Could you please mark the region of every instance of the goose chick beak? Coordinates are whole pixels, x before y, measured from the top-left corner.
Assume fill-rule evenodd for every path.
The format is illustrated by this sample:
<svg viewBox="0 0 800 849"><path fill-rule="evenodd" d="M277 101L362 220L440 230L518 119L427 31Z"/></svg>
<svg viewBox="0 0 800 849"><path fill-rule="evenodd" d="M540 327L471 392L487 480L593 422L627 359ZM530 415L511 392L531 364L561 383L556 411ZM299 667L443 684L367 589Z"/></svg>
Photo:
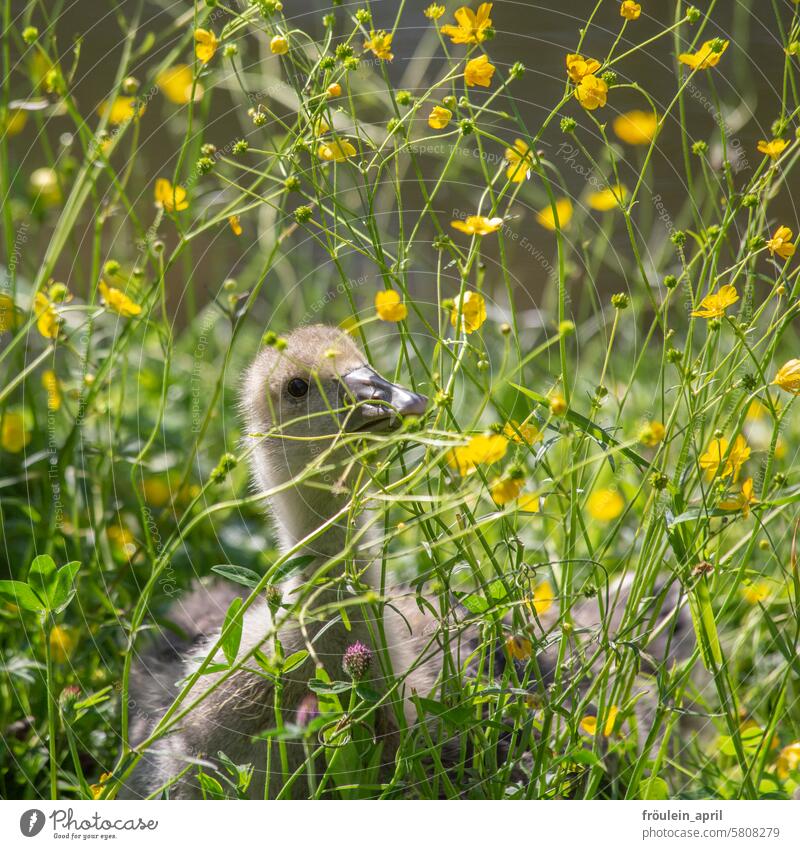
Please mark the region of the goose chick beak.
<svg viewBox="0 0 800 849"><path fill-rule="evenodd" d="M341 378L345 394L345 403L354 407L348 414L346 426L348 430L359 430L373 427L379 424L385 424L390 427L396 425L399 417L424 415L429 399L400 385L389 382L369 366L362 366L347 373Z"/></svg>

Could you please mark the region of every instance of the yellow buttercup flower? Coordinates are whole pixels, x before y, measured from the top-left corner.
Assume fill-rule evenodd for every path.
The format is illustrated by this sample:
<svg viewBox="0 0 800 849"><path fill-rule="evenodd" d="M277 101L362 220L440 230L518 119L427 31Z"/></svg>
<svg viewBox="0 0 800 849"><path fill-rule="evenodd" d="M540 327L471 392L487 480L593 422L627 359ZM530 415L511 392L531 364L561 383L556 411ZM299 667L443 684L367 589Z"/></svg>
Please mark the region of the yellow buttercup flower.
<svg viewBox="0 0 800 849"><path fill-rule="evenodd" d="M511 419L504 427L503 433L509 439L519 444L532 445L539 441L543 438L542 432L535 425L528 423L519 423Z"/></svg>
<svg viewBox="0 0 800 849"><path fill-rule="evenodd" d="M47 289L47 297L54 303L66 303L72 300L73 297L65 284L51 280L50 279Z"/></svg>
<svg viewBox="0 0 800 849"><path fill-rule="evenodd" d="M772 383L774 386L778 386L786 392L790 392L794 395L800 395L800 360L787 360L778 370Z"/></svg>
<svg viewBox="0 0 800 849"><path fill-rule="evenodd" d="M655 113L641 110L632 110L616 117L612 124L615 134L625 143L633 145L646 145L651 143L655 136L658 128L658 117Z"/></svg>
<svg viewBox="0 0 800 849"><path fill-rule="evenodd" d="M607 101L608 85L603 79L591 74L586 74L575 87L575 96L583 108L593 111L606 105Z"/></svg>
<svg viewBox="0 0 800 849"><path fill-rule="evenodd" d="M228 218L228 222L231 230L237 237L241 235L243 231L240 222L239 215L233 215Z"/></svg>
<svg viewBox="0 0 800 849"><path fill-rule="evenodd" d="M321 144L318 148L318 157L322 160L328 162L342 162L355 155L356 151L355 147L347 140L342 139L338 140L334 140Z"/></svg>
<svg viewBox="0 0 800 849"><path fill-rule="evenodd" d="M0 294L0 334L14 329L17 325L18 321L16 309L14 301L9 295L4 294Z"/></svg>
<svg viewBox="0 0 800 849"><path fill-rule="evenodd" d="M585 58L579 54L567 54L566 59L566 66L569 78L573 82L577 84L586 76L594 73L601 68L601 63L595 59L587 57Z"/></svg>
<svg viewBox="0 0 800 849"><path fill-rule="evenodd" d="M48 167L41 167L33 170L28 179L29 189L35 203L44 207L53 207L59 205L62 200L62 193L58 174L55 169Z"/></svg>
<svg viewBox="0 0 800 849"><path fill-rule="evenodd" d="M342 91L341 85L338 83L332 83L327 87L326 92L326 96L329 98L337 97L341 95Z"/></svg>
<svg viewBox="0 0 800 849"><path fill-rule="evenodd" d="M800 768L800 741L796 741L783 748L779 754L776 764L776 771L780 780L785 780L794 772Z"/></svg>
<svg viewBox="0 0 800 849"><path fill-rule="evenodd" d="M400 294L394 290L388 289L377 292L375 298L375 308L379 319L389 322L398 322L403 320L407 317L408 311L406 306L402 301Z"/></svg>
<svg viewBox="0 0 800 849"><path fill-rule="evenodd" d="M28 73L34 88L39 88L46 86L48 75L56 69L53 63L43 50L36 50L31 58Z"/></svg>
<svg viewBox="0 0 800 849"><path fill-rule="evenodd" d="M371 30L369 40L364 42L364 49L370 51L377 57L382 60L391 61L394 57L391 51L391 47L393 38L393 34L388 33L384 30L376 32Z"/></svg>
<svg viewBox="0 0 800 849"><path fill-rule="evenodd" d="M441 130L447 126L452 118L452 111L446 108L438 106L434 106L431 111L428 117L428 125L433 129Z"/></svg>
<svg viewBox="0 0 800 849"><path fill-rule="evenodd" d="M49 639L49 645L51 654L54 661L58 663L64 663L73 651L77 644L77 638L72 630L64 626L54 626L50 632Z"/></svg>
<svg viewBox="0 0 800 849"><path fill-rule="evenodd" d="M633 0L624 0L621 5L620 10L620 15L625 19L629 21L637 20L641 15L641 5Z"/></svg>
<svg viewBox="0 0 800 849"><path fill-rule="evenodd" d="M778 370L771 385L776 385L785 391L795 394L800 394L800 359L790 359L782 366Z"/></svg>
<svg viewBox="0 0 800 849"><path fill-rule="evenodd" d="M486 39L486 30L490 27L492 22L490 16L493 3L481 3L476 13L467 7L461 7L453 14L458 24L442 26L440 32L450 38L454 44L480 44Z"/></svg>
<svg viewBox="0 0 800 849"><path fill-rule="evenodd" d="M759 421L767 417L770 409L757 398L754 398L750 404L746 413L745 421ZM776 379L773 383L777 383L777 374ZM800 360L796 362L800 365Z"/></svg>
<svg viewBox="0 0 800 849"><path fill-rule="evenodd" d="M719 505L722 510L741 511L745 518L749 516L752 504L759 502L754 493L754 484L752 478L748 478L742 484L740 490L733 499L721 501Z"/></svg>
<svg viewBox="0 0 800 849"><path fill-rule="evenodd" d="M136 552L136 542L133 533L126 527L120 524L115 524L108 527L106 531L109 543L115 556L121 559L130 560Z"/></svg>
<svg viewBox="0 0 800 849"><path fill-rule="evenodd" d="M29 444L32 438L32 434L26 426L26 421L23 414L16 411L6 410L2 417L2 425L0 429L0 446L9 453L20 453L25 446Z"/></svg>
<svg viewBox="0 0 800 849"><path fill-rule="evenodd" d="M283 55L287 53L289 49L288 39L282 35L275 35L270 41L270 50L275 55Z"/></svg>
<svg viewBox="0 0 800 849"><path fill-rule="evenodd" d="M147 504L157 508L167 505L172 500L172 490L169 482L157 477L148 477L142 483L142 493Z"/></svg>
<svg viewBox="0 0 800 849"><path fill-rule="evenodd" d="M41 335L46 338L57 338L60 325L60 319L52 303L43 292L37 292L34 301L34 311L37 318L37 328Z"/></svg>
<svg viewBox="0 0 800 849"><path fill-rule="evenodd" d="M188 208L189 204L186 199L187 193L185 189L179 185L173 186L169 180L165 178L158 178L155 185L154 194L156 204L161 206L168 212L182 211Z"/></svg>
<svg viewBox="0 0 800 849"><path fill-rule="evenodd" d="M622 497L616 490L608 489L602 489L594 492L590 495L587 501L587 509L592 518L598 521L604 522L608 522L612 521L621 515L625 507L625 503Z"/></svg>
<svg viewBox="0 0 800 849"><path fill-rule="evenodd" d="M588 205L593 209L599 211L607 211L621 206L627 195L627 190L624 186L618 185L613 188L609 187L597 192L590 193L587 198Z"/></svg>
<svg viewBox="0 0 800 849"><path fill-rule="evenodd" d="M542 615L550 609L555 599L555 596L553 588L549 581L545 579L540 582L531 588L531 593L528 597L527 602L529 607L533 609L537 615Z"/></svg>
<svg viewBox="0 0 800 849"><path fill-rule="evenodd" d="M603 730L603 737L609 737L613 733L614 727L619 711L617 706L610 706L607 717ZM597 716L585 715L580 722L580 728L586 733L593 736L597 733Z"/></svg>
<svg viewBox="0 0 800 849"><path fill-rule="evenodd" d="M775 232L772 238L767 241L767 247L772 255L776 255L785 260L794 255L797 246L791 241L793 236L792 230L786 226L780 226Z"/></svg>
<svg viewBox="0 0 800 849"><path fill-rule="evenodd" d="M789 144L789 142L783 139L774 139L770 141L762 140L758 142L757 147L758 151L774 160L777 160Z"/></svg>
<svg viewBox="0 0 800 849"><path fill-rule="evenodd" d="M490 490L491 496L493 500L497 505L502 506L518 498L524 485L524 479L522 475L511 474L496 479L492 482Z"/></svg>
<svg viewBox="0 0 800 849"><path fill-rule="evenodd" d="M771 594L771 587L766 581L755 581L746 584L742 587L741 592L743 598L748 604L755 605L767 600Z"/></svg>
<svg viewBox="0 0 800 849"><path fill-rule="evenodd" d="M110 101L103 101L98 108L97 112L100 117L105 117L108 113L108 123L115 125L119 125L143 115L145 111L145 106L134 97L124 96L119 96Z"/></svg>
<svg viewBox="0 0 800 849"><path fill-rule="evenodd" d="M488 87L491 83L495 68L484 54L471 60L466 64L464 72L464 78L466 86L475 86Z"/></svg>
<svg viewBox="0 0 800 849"><path fill-rule="evenodd" d="M205 64L209 62L214 56L219 45L219 42L214 33L209 30L199 28L194 31L195 49L195 54L198 60Z"/></svg>
<svg viewBox="0 0 800 849"><path fill-rule="evenodd" d="M733 471L734 480L738 479L739 473L743 465L749 458L751 454L751 450L746 441L745 437L739 433L735 441L728 458L727 464L731 466Z"/></svg>
<svg viewBox="0 0 800 849"><path fill-rule="evenodd" d="M722 41L718 40L709 40L704 42L700 48L694 53L681 53L678 57L678 61L696 70L706 69L716 66L729 45L727 40ZM720 42L721 49L715 52L714 47L716 41Z"/></svg>
<svg viewBox="0 0 800 849"><path fill-rule="evenodd" d="M649 447L653 447L657 445L664 439L665 433L665 426L660 421L654 420L646 423L639 432L638 440L644 445Z"/></svg>
<svg viewBox="0 0 800 849"><path fill-rule="evenodd" d="M54 169L49 167L36 168L30 175L29 180L30 189L36 203L46 207L52 207L61 203L62 197L61 189L59 184L58 175Z"/></svg>
<svg viewBox="0 0 800 849"><path fill-rule="evenodd" d="M529 513L540 513L540 496L536 493L523 493L517 500L516 506L519 511Z"/></svg>
<svg viewBox="0 0 800 849"><path fill-rule="evenodd" d="M4 116L0 116L0 132L4 133L8 138L15 136L22 132L27 123L27 115L24 109L10 109Z"/></svg>
<svg viewBox="0 0 800 849"><path fill-rule="evenodd" d="M46 393L48 410L53 411L57 411L61 405L61 398L60 383L56 374L53 370L47 370L43 372L41 380Z"/></svg>
<svg viewBox="0 0 800 849"><path fill-rule="evenodd" d="M567 402L563 395L552 390L548 395L549 408L552 415L561 416L565 414L567 410Z"/></svg>
<svg viewBox="0 0 800 849"><path fill-rule="evenodd" d="M522 636L510 635L506 641L506 647L510 656L515 660L520 661L524 661L530 658L532 654L532 644L530 640Z"/></svg>
<svg viewBox="0 0 800 849"><path fill-rule="evenodd" d="M556 201L556 210L558 221L558 226L562 229L566 228L572 218L573 212L573 206L571 201L567 198L561 198ZM552 206L548 206L537 212L536 217L538 223L546 229L553 231L556 230L556 218Z"/></svg>
<svg viewBox="0 0 800 849"><path fill-rule="evenodd" d="M516 183L520 183L529 178L531 169L533 164L532 157L532 151L529 145L521 139L516 139L511 147L506 149L504 154L505 158L509 163L506 173L507 178L512 182Z"/></svg>
<svg viewBox="0 0 800 849"><path fill-rule="evenodd" d="M451 324L455 329L458 325L459 313L461 321L461 329L464 333L469 334L478 330L486 320L487 316L485 301L480 292L466 291L463 296L456 297L450 316Z"/></svg>
<svg viewBox="0 0 800 849"><path fill-rule="evenodd" d="M451 227L467 234L483 236L490 234L498 230L502 225L503 219L499 217L487 218L489 217L478 215L473 215L467 217L464 221L458 220L451 221Z"/></svg>
<svg viewBox="0 0 800 849"><path fill-rule="evenodd" d="M716 293L707 295L700 303L697 309L691 312L692 316L710 319L724 316L727 308L739 300L738 293L734 286L730 284L723 285Z"/></svg>
<svg viewBox="0 0 800 849"><path fill-rule="evenodd" d="M99 284L99 291L108 309L109 309L123 317L133 317L141 313L142 307L126 295L119 289L107 285L102 279Z"/></svg>
<svg viewBox="0 0 800 849"><path fill-rule="evenodd" d="M167 99L176 104L181 105L189 103L192 98L193 76L192 69L187 64L177 64L162 71L155 77L156 84ZM200 101L204 92L203 86L198 82L194 88L194 102Z"/></svg>
<svg viewBox="0 0 800 849"><path fill-rule="evenodd" d="M436 20L443 16L446 10L445 6L440 4L433 3L424 10L423 14L430 20Z"/></svg>
<svg viewBox="0 0 800 849"><path fill-rule="evenodd" d="M507 450L508 440L500 434L493 434L485 435L481 434L471 438L465 446L458 446L449 451L447 457L448 464L462 475L470 474L479 465L490 465L503 458Z"/></svg>
<svg viewBox="0 0 800 849"><path fill-rule="evenodd" d="M112 777L112 773L104 773L100 775L99 783L90 785L90 789L93 799L97 800L101 799L104 791L106 782Z"/></svg>
<svg viewBox="0 0 800 849"><path fill-rule="evenodd" d="M751 451L743 435L739 434L731 447L729 441L724 437L712 439L705 453L701 455L698 461L706 476L710 480L717 476L722 477L728 477L732 475L735 481L738 477L741 468L750 456Z"/></svg>

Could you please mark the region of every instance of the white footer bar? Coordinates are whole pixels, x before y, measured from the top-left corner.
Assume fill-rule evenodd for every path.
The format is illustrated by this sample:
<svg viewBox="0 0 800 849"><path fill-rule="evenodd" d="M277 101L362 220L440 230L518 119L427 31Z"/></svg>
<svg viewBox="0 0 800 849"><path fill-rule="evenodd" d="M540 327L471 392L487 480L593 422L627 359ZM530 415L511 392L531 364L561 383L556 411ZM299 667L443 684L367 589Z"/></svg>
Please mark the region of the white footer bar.
<svg viewBox="0 0 800 849"><path fill-rule="evenodd" d="M595 849L728 847L768 849L800 846L800 802L761 801L747 802L699 801L649 802L567 801L545 802L359 802L355 801L295 802L46 802L0 802L0 843L3 847L103 843L115 846L170 847L174 849L259 847L278 849L425 849L530 847L534 849Z"/></svg>

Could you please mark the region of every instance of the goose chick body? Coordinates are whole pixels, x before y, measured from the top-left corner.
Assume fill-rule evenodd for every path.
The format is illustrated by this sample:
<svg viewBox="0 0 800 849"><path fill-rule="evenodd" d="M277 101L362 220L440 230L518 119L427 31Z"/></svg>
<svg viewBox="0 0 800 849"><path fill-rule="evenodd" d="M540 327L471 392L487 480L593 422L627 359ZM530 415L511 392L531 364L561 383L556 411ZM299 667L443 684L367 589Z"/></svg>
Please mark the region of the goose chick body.
<svg viewBox="0 0 800 849"><path fill-rule="evenodd" d="M384 379L370 368L361 350L340 330L318 325L295 330L281 347L262 350L247 372L242 389L242 407L254 484L257 492L272 493L266 505L282 551L303 558L304 567L279 588L289 606L325 564L331 564L329 575L337 578L312 591L311 608L328 608L333 618L336 606L354 596L343 574L343 554L362 530L350 522L348 508L352 495L342 470L351 466L347 435L362 431L381 432L392 428L402 416L423 414L427 399ZM128 782L126 796L151 795L183 771L192 759L212 758L222 751L235 763L253 763L256 769L248 793L255 798L265 797L266 744L252 738L275 724L273 684L251 656L257 651L272 655L276 631L285 658L305 648L333 679L341 676L341 659L347 647L357 641L372 644L375 622L365 618L366 604L348 608L348 623L311 618L302 622L274 611L262 596L245 611L238 657L252 658L230 675L224 671L201 676L182 704L198 703L177 728L151 746ZM177 693L175 682L192 676L217 641L231 595L228 589L198 585L178 606L172 617L187 635L186 641L166 640L137 666L132 683L133 702L131 736L133 746L145 739ZM413 660L407 624L421 616L402 598L386 623L386 644L397 652L392 667L403 668ZM308 692L307 680L315 674L309 661L285 676L281 699L283 717L290 722ZM347 556L347 572L372 589L381 585L368 560L356 552ZM386 739L386 757L391 758L392 708L388 703L376 713L376 735ZM200 789L191 770L169 788L171 797L196 798ZM302 745L287 746L290 773L305 759ZM373 664L371 685L382 690L379 664ZM434 676L430 663L421 665L415 676ZM277 775L271 796L282 786ZM211 663L225 662L220 654Z"/></svg>

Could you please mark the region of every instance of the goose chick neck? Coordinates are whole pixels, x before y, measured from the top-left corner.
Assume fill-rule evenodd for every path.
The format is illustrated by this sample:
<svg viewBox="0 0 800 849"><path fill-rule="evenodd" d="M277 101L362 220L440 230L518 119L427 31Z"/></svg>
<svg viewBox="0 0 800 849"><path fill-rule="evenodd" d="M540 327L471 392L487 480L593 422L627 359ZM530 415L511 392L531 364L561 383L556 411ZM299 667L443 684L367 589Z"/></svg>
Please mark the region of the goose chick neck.
<svg viewBox="0 0 800 849"><path fill-rule="evenodd" d="M348 527L353 468L352 435L358 432L378 432L392 430L403 416L423 414L427 405L427 398L383 378L370 367L363 353L352 338L340 329L314 324L294 331L278 346L263 348L247 371L243 385L242 400L254 484L259 492L271 493L267 504L281 549L285 552L301 546L304 553L327 559L343 551L356 528Z"/></svg>

